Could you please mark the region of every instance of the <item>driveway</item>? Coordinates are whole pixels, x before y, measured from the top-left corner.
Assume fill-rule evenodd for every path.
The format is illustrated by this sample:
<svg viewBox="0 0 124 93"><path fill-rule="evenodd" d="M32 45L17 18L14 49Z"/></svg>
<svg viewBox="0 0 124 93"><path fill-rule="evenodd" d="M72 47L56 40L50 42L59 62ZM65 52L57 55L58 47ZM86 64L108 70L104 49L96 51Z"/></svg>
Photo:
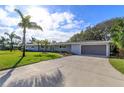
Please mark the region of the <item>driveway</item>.
<svg viewBox="0 0 124 93"><path fill-rule="evenodd" d="M97 57L83 56L74 55L72 56L64 57L62 58L53 60L45 61L38 63L21 67L14 69L3 71L0 72L0 86L24 87L39 86L46 87L50 86L57 87L55 86L62 87L60 86L72 87L76 87L81 86L79 87L88 86L107 86L124 86L124 77L121 73L117 71L109 64L108 59L108 58L101 57Z"/></svg>

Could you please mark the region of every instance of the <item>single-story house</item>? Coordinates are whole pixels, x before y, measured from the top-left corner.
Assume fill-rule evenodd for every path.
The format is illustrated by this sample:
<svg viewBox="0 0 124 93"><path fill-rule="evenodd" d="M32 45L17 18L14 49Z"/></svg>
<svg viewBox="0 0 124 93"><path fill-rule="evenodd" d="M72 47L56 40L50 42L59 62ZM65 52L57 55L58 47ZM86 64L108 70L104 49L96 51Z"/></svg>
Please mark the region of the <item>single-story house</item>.
<svg viewBox="0 0 124 93"><path fill-rule="evenodd" d="M38 45L30 44L26 45L26 50L33 51L56 51L61 52L63 51L68 52L79 55L100 55L108 57L110 54L110 43L112 42L108 41L87 41L87 42L85 41L83 42L65 42L61 43L49 44L47 47L47 48L44 46L40 46L38 49Z"/></svg>

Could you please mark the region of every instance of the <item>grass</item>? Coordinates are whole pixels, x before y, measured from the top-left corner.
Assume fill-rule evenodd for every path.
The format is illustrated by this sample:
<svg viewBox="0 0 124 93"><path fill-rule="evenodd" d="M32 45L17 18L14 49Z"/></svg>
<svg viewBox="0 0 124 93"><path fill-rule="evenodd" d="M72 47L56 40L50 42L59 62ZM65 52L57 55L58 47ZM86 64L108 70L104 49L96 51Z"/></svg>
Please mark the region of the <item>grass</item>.
<svg viewBox="0 0 124 93"><path fill-rule="evenodd" d="M110 58L109 61L112 66L116 69L123 74L124 74L124 59L116 58Z"/></svg>
<svg viewBox="0 0 124 93"><path fill-rule="evenodd" d="M6 51L0 51L0 70L3 70L11 68L16 67L22 66L30 64L35 63L46 60L54 59L62 57L63 56L57 53L49 53L35 52L26 52L26 57L25 57L21 59L21 56L22 52L20 51L12 51L14 52Z"/></svg>

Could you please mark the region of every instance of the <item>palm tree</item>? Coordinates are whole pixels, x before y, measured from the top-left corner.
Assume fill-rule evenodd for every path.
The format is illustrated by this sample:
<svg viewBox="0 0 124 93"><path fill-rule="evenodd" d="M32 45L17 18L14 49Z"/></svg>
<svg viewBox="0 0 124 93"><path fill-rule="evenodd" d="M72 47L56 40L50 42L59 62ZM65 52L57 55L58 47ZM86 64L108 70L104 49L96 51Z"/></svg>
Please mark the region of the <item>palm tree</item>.
<svg viewBox="0 0 124 93"><path fill-rule="evenodd" d="M116 45L119 51L119 55L120 57L124 57L124 18L123 20L121 19L122 20L117 20L115 25L112 27L111 31L111 35L113 43Z"/></svg>
<svg viewBox="0 0 124 93"><path fill-rule="evenodd" d="M22 40L21 39L21 37L16 35L15 32L9 33L5 32L4 34L8 36L9 38L8 37L8 42L10 45L10 52L12 52L14 43L14 39Z"/></svg>
<svg viewBox="0 0 124 93"><path fill-rule="evenodd" d="M5 44L7 40L5 37L1 36L0 40L0 44L2 44L2 49L5 49Z"/></svg>
<svg viewBox="0 0 124 93"><path fill-rule="evenodd" d="M20 15L21 19L21 21L18 25L23 28L23 39L22 43L23 51L22 57L26 56L25 55L25 49L26 35L26 29L38 29L42 31L43 30L41 26L37 25L37 23L33 22L30 21L31 16L28 15L26 16L23 15L20 10L16 9L14 10Z"/></svg>
<svg viewBox="0 0 124 93"><path fill-rule="evenodd" d="M29 40L31 44L35 43L36 39L37 38L31 37L31 39Z"/></svg>
<svg viewBox="0 0 124 93"><path fill-rule="evenodd" d="M37 44L38 46L38 51L40 51L40 45L42 44L42 40L39 40L33 37L32 37L30 41L31 41L32 44Z"/></svg>
<svg viewBox="0 0 124 93"><path fill-rule="evenodd" d="M45 51L46 51L48 47L48 43L49 44L51 43L46 39L42 41L44 42L43 43L45 47Z"/></svg>
<svg viewBox="0 0 124 93"><path fill-rule="evenodd" d="M40 51L40 46L42 43L42 41L41 40L37 40L35 41L38 46L38 51Z"/></svg>

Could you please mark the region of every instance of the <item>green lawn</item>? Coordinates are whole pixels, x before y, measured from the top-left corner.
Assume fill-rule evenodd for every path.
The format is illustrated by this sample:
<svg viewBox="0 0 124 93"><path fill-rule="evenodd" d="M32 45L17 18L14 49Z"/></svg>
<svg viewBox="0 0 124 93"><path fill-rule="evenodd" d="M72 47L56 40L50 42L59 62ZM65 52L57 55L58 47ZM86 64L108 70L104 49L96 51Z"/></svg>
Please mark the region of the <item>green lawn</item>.
<svg viewBox="0 0 124 93"><path fill-rule="evenodd" d="M12 51L14 52L6 51L0 51L0 70L2 70L15 67L21 66L34 63L46 60L48 60L62 57L63 56L57 53L49 53L35 52L26 52L26 57L25 57L21 59L21 56L22 52L18 51Z"/></svg>
<svg viewBox="0 0 124 93"><path fill-rule="evenodd" d="M124 59L116 58L110 58L109 61L112 66L119 71L124 74Z"/></svg>

